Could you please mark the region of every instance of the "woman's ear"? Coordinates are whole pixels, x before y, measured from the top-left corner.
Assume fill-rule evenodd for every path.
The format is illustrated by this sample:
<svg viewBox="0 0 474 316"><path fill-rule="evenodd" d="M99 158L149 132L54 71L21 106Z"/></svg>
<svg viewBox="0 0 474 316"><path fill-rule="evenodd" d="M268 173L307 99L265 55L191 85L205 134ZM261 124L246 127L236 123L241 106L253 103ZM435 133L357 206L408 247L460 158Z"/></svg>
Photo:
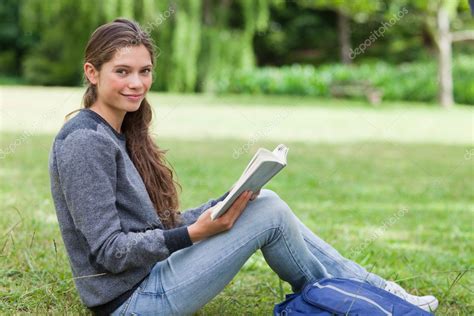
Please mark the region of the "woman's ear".
<svg viewBox="0 0 474 316"><path fill-rule="evenodd" d="M91 84L96 85L98 80L98 72L94 66L90 62L86 62L83 67L84 69L84 73L88 80Z"/></svg>

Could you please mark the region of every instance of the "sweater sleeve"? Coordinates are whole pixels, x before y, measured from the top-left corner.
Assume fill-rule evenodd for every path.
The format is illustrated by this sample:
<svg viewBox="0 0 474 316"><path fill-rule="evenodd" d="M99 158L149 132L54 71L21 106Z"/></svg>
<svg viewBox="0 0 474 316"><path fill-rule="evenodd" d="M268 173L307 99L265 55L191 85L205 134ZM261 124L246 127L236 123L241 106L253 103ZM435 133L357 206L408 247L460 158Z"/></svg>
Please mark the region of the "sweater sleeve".
<svg viewBox="0 0 474 316"><path fill-rule="evenodd" d="M70 135L55 148L60 183L68 208L76 229L85 240L89 248L90 258L96 263L112 273L119 273L133 268L151 265L166 258L174 251L192 245L186 226L168 230L154 229L143 232L123 232L115 203L116 199L117 169L116 156L119 150L118 145L100 133L90 130L79 130Z"/></svg>
<svg viewBox="0 0 474 316"><path fill-rule="evenodd" d="M183 221L186 226L193 224L202 213L219 202L224 200L227 196L229 193L229 191L216 199L211 199L205 203L197 207L189 209L183 211L182 217Z"/></svg>

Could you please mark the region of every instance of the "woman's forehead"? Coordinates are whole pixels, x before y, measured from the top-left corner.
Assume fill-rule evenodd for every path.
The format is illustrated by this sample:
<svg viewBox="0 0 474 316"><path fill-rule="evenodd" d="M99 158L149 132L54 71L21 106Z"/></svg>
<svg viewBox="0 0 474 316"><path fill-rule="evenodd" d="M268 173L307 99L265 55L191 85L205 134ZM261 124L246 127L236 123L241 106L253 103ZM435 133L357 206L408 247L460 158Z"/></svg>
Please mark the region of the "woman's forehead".
<svg viewBox="0 0 474 316"><path fill-rule="evenodd" d="M133 67L133 68L138 67L136 68L152 65L151 57L149 52L144 45L138 46L126 46L118 49L113 58L110 62L113 68L119 65Z"/></svg>

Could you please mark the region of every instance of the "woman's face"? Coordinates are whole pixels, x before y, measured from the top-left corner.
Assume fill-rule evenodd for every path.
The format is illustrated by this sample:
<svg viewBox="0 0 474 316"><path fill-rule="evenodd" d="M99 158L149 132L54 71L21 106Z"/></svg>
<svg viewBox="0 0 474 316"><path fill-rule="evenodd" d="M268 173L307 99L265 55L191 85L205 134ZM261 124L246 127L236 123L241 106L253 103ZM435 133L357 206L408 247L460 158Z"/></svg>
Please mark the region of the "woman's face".
<svg viewBox="0 0 474 316"><path fill-rule="evenodd" d="M143 44L139 46L128 46L121 49L116 52L113 59L103 64L98 76L95 76L97 84L98 99L97 101L113 110L132 112L138 110L142 101L145 97L152 83L152 64L150 54Z"/></svg>

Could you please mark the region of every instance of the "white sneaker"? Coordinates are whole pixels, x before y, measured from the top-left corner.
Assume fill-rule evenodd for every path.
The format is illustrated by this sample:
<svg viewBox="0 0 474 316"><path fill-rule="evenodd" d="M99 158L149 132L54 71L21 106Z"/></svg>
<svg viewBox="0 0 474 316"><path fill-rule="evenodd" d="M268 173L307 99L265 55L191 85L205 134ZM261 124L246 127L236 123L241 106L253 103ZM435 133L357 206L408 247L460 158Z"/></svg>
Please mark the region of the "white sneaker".
<svg viewBox="0 0 474 316"><path fill-rule="evenodd" d="M417 306L425 311L432 312L436 310L438 306L438 301L435 297L430 295L426 296L418 296L412 295L406 292L406 290L396 283L391 281L387 281L384 290L385 290L403 299L412 304Z"/></svg>

